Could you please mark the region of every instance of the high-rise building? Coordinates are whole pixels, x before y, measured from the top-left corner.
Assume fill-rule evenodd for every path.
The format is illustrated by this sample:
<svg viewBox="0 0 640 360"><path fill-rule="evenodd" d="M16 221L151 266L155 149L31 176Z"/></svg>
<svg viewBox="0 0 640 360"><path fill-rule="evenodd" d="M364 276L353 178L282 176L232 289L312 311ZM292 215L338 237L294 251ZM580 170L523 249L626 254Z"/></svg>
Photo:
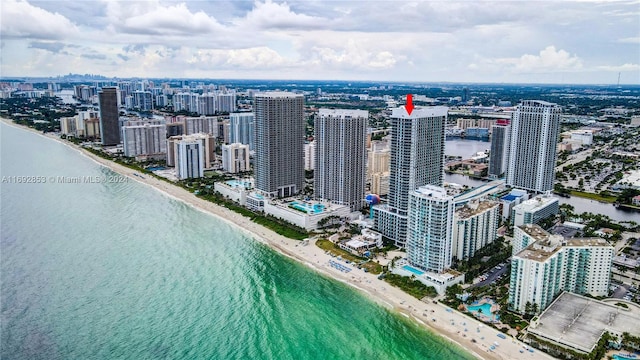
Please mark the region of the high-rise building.
<svg viewBox="0 0 640 360"><path fill-rule="evenodd" d="M212 135L217 138L218 134L218 126L219 118L212 116L200 116L198 117L186 117L183 119L184 123L184 131L186 135L201 133Z"/></svg>
<svg viewBox="0 0 640 360"><path fill-rule="evenodd" d="M123 126L122 130L124 155L128 157L137 157L141 156L155 158L164 158L167 152L166 131L166 126L163 124L152 125L154 124L145 124L143 125Z"/></svg>
<svg viewBox="0 0 640 360"><path fill-rule="evenodd" d="M500 218L500 207L498 202L486 200L473 201L456 210L453 222L453 241L452 246L453 257L459 260L466 260L474 256L475 252L481 249L494 241L497 237L497 231Z"/></svg>
<svg viewBox="0 0 640 360"><path fill-rule="evenodd" d="M392 240L397 246L404 247L407 237L407 224L408 202L409 193L424 185L431 185L442 186L444 175L444 163L445 129L448 107L433 107L415 108L410 115L403 106L392 110L391 123L390 172L388 203L383 205L374 207L374 215L375 229L387 238Z"/></svg>
<svg viewBox="0 0 640 360"><path fill-rule="evenodd" d="M364 196L366 151L365 147L368 122L368 111L354 110L320 109L314 123L316 163L314 174L314 196L319 199L327 200L334 203L350 206L352 211L357 211L361 209Z"/></svg>
<svg viewBox="0 0 640 360"><path fill-rule="evenodd" d="M119 110L118 112L118 89L115 87L103 87L99 94L98 92L100 112L100 132L102 144L108 146L120 144Z"/></svg>
<svg viewBox="0 0 640 360"><path fill-rule="evenodd" d="M500 178L506 172L509 151L508 147L509 145L510 125L505 125L497 124L492 127L491 143L489 164L488 175L493 178Z"/></svg>
<svg viewBox="0 0 640 360"><path fill-rule="evenodd" d="M304 187L304 167L303 150L305 131L304 114L303 110L304 102L304 95L285 92L266 92L256 94L254 103L255 117L255 188L267 196L280 198L295 195L302 191Z"/></svg>
<svg viewBox="0 0 640 360"><path fill-rule="evenodd" d="M229 139L230 143L239 143L248 145L251 151L255 150L254 137L254 123L255 115L251 112L240 112L238 113L231 113L229 117L230 119L230 124Z"/></svg>
<svg viewBox="0 0 640 360"><path fill-rule="evenodd" d="M135 91L133 94L133 108L137 108L141 111L149 111L153 110L153 100L151 92L147 91Z"/></svg>
<svg viewBox="0 0 640 360"><path fill-rule="evenodd" d="M198 113L202 115L216 115L216 93L203 93L199 98L198 109Z"/></svg>
<svg viewBox="0 0 640 360"><path fill-rule="evenodd" d="M304 167L305 171L314 170L315 170L316 158L316 141L312 141L304 144Z"/></svg>
<svg viewBox="0 0 640 360"><path fill-rule="evenodd" d="M610 283L611 267L615 249L602 238L572 238L566 239L558 235L551 235L545 232L540 238L512 257L508 305L510 309L517 312L538 314L548 306L558 294L564 291L595 296L607 296Z"/></svg>
<svg viewBox="0 0 640 360"><path fill-rule="evenodd" d="M526 225L514 226L514 234L512 242L512 255L517 254L531 244L539 240L543 240L548 237L548 233L543 229L539 226L534 224L524 224Z"/></svg>
<svg viewBox="0 0 640 360"><path fill-rule="evenodd" d="M560 105L538 100L526 100L517 106L516 111L512 114L511 131L509 146L509 155L506 184L510 186L537 192L552 191L555 173L556 151L559 133L559 122L561 110Z"/></svg>
<svg viewBox="0 0 640 360"><path fill-rule="evenodd" d="M235 91L231 91L227 92L221 92L217 93L216 98L216 111L219 113L230 113L236 111L236 95Z"/></svg>
<svg viewBox="0 0 640 360"><path fill-rule="evenodd" d="M204 177L204 161L205 159L204 148L201 141L197 139L188 138L179 140L175 143L175 148L176 174L179 179L195 178Z"/></svg>
<svg viewBox="0 0 640 360"><path fill-rule="evenodd" d="M176 166L177 151L176 146L178 142L182 140L199 141L202 145L204 153L204 169L208 169L212 168L216 160L216 152L215 154L216 144L215 139L212 135L200 133L196 134L180 136L173 136L167 139L167 166Z"/></svg>
<svg viewBox="0 0 640 360"><path fill-rule="evenodd" d="M427 185L410 192L409 201L408 228L408 234L406 245L407 259L410 265L431 272L440 273L451 266L452 256L452 231L454 208L452 196L448 196L444 188L431 185Z"/></svg>
<svg viewBox="0 0 640 360"><path fill-rule="evenodd" d="M370 191L375 194L382 195L387 195L389 190L390 158L390 151L388 142L384 141L375 141L371 143L371 148L368 152L367 159L367 180L370 185Z"/></svg>
<svg viewBox="0 0 640 360"><path fill-rule="evenodd" d="M237 143L233 143L228 145L222 145L222 162L223 170L230 173L237 173L249 171L250 167L249 156L249 146L243 144Z"/></svg>

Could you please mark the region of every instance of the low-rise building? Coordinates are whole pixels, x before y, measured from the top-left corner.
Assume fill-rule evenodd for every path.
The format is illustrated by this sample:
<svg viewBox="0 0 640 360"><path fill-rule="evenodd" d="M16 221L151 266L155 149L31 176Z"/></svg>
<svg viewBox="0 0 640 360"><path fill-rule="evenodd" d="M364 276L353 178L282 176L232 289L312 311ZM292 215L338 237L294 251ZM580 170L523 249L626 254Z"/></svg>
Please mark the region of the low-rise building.
<svg viewBox="0 0 640 360"><path fill-rule="evenodd" d="M246 200L248 195L250 194L253 188L253 179L245 180L239 180L235 179L222 182L216 182L214 185L214 190L220 193L220 194L233 201L236 202L242 206L246 206L247 202Z"/></svg>
<svg viewBox="0 0 640 360"><path fill-rule="evenodd" d="M606 332L620 339L625 332L633 336L640 337L640 316L637 312L625 310L612 303L605 302L563 291L542 314L532 320L530 325L527 329L526 343L535 344L539 348L557 351L557 346L583 354L589 354L594 350L602 336ZM555 346L549 347L546 343L550 343ZM569 354L572 358L576 358L574 354Z"/></svg>
<svg viewBox="0 0 640 360"><path fill-rule="evenodd" d="M284 220L308 231L317 229L321 220L331 216L341 218L345 218L349 216L351 211L349 206L336 204L324 201L309 201L301 200L287 201L273 200L264 202L264 213Z"/></svg>
<svg viewBox="0 0 640 360"><path fill-rule="evenodd" d="M395 265L391 270L391 272L398 275L410 277L414 276L416 280L417 280L428 286L433 286L439 295L444 295L447 287L464 283L464 274L451 269L448 269L442 272L436 272L424 271L414 267L409 264L406 259L401 259L395 263Z"/></svg>
<svg viewBox="0 0 640 360"><path fill-rule="evenodd" d="M539 195L531 199L524 201L518 205L514 206L512 213L512 220L514 227L526 224L537 224L541 221L557 214L559 210L559 200L557 197L545 195Z"/></svg>
<svg viewBox="0 0 640 360"><path fill-rule="evenodd" d="M350 252L355 255L360 256L367 256L368 252L375 248L381 248L383 245L382 234L381 234L369 229L362 229L361 234L353 237L351 240L341 243L339 243L339 247L344 250Z"/></svg>

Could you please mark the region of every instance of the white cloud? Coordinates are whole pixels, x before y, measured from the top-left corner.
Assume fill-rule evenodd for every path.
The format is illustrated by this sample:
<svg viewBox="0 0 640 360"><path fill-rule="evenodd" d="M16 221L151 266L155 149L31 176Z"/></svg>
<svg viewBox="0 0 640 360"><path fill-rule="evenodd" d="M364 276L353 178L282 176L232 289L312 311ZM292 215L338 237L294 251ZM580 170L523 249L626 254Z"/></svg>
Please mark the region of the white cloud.
<svg viewBox="0 0 640 360"><path fill-rule="evenodd" d="M2 38L17 38L44 39L62 39L74 34L78 31L77 27L67 18L57 13L53 13L32 5L23 0L2 0L1 23Z"/></svg>
<svg viewBox="0 0 640 360"><path fill-rule="evenodd" d="M160 35L179 35L196 36L210 33L224 29L215 19L202 11L191 12L185 3L163 6L156 2L118 2L107 3L107 14L111 21L110 28L115 32L121 32L133 34Z"/></svg>
<svg viewBox="0 0 640 360"><path fill-rule="evenodd" d="M516 72L553 72L573 70L578 70L582 69L582 60L575 55L573 55L562 49L556 50L555 46L551 45L540 51L538 55L525 54L518 58L500 58L493 61L495 63L503 66Z"/></svg>
<svg viewBox="0 0 640 360"><path fill-rule="evenodd" d="M618 39L618 41L616 42L623 43L640 44L640 37L630 37L626 38Z"/></svg>
<svg viewBox="0 0 640 360"><path fill-rule="evenodd" d="M244 18L236 20L236 24L241 27L246 26L253 28L268 29L299 29L310 30L328 27L328 19L295 13L286 2L279 4L275 3L270 0L264 2L256 1L252 10L248 12Z"/></svg>
<svg viewBox="0 0 640 360"><path fill-rule="evenodd" d="M640 70L640 64L626 63L625 64L617 66L598 66L597 69L606 71L617 72L638 71Z"/></svg>

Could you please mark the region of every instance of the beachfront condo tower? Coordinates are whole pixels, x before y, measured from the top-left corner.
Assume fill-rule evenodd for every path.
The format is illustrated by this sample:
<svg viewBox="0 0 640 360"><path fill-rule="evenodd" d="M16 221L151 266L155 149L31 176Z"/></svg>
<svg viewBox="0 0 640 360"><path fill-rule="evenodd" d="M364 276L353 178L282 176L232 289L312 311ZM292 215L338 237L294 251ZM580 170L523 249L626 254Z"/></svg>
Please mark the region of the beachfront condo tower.
<svg viewBox="0 0 640 360"><path fill-rule="evenodd" d="M266 92L256 94L254 103L255 121L255 165L255 188L265 196L282 198L296 195L304 189L304 155L303 151L305 131L304 112L303 113L304 95L287 92Z"/></svg>
<svg viewBox="0 0 640 360"><path fill-rule="evenodd" d="M524 100L512 115L507 176L506 184L513 187L541 193L552 190L555 175L556 151L559 133L559 122L561 110L560 105L538 100Z"/></svg>
<svg viewBox="0 0 640 360"><path fill-rule="evenodd" d="M364 197L366 157L366 134L368 123L368 111L354 110L320 109L314 123L315 139L315 149L314 196L319 199L327 200L334 203L350 206L352 211L361 210Z"/></svg>
<svg viewBox="0 0 640 360"><path fill-rule="evenodd" d="M452 233L454 212L453 197L448 195L444 188L431 185L427 185L410 192L409 197L408 233L406 245L407 259L411 266L430 272L441 273L452 265Z"/></svg>
<svg viewBox="0 0 640 360"><path fill-rule="evenodd" d="M375 229L394 242L396 246L405 247L407 232L408 201L410 192L424 185L431 185L442 186L444 177L443 167L444 163L445 131L448 107L430 107L416 108L409 114L403 105L392 110L391 125L390 167L388 200L386 204L374 206L374 217Z"/></svg>
<svg viewBox="0 0 640 360"><path fill-rule="evenodd" d="M111 146L119 144L121 136L120 133L119 119L118 102L118 87L103 87L101 91L98 92L100 115L100 130L102 145Z"/></svg>

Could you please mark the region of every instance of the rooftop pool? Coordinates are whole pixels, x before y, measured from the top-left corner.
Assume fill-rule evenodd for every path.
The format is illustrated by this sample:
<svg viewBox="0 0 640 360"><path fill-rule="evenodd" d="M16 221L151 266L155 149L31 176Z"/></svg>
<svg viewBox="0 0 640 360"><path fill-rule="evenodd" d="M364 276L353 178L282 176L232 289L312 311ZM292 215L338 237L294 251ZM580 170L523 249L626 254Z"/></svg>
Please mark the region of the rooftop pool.
<svg viewBox="0 0 640 360"><path fill-rule="evenodd" d="M229 180L225 182L228 185L232 187L239 187L248 188L252 188L252 183L248 181L234 180L236 179L232 180Z"/></svg>
<svg viewBox="0 0 640 360"><path fill-rule="evenodd" d="M325 208L325 205L317 203L307 203L296 201L292 201L294 202L289 203L289 206L293 208L311 215L314 214L318 214L324 212Z"/></svg>

